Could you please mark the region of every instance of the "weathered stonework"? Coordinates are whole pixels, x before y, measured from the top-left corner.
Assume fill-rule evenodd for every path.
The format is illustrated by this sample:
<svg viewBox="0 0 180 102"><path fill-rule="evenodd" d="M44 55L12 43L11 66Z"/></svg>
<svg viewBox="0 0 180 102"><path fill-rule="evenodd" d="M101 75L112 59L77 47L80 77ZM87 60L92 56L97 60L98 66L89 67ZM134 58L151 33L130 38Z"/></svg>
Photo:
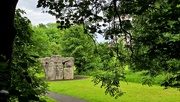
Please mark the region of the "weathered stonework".
<svg viewBox="0 0 180 102"><path fill-rule="evenodd" d="M69 79L74 79L74 58L72 57L64 57L64 58L60 56L56 55L55 55L51 57L41 58L40 61L41 62L45 72L46 79L49 80L54 80Z"/></svg>

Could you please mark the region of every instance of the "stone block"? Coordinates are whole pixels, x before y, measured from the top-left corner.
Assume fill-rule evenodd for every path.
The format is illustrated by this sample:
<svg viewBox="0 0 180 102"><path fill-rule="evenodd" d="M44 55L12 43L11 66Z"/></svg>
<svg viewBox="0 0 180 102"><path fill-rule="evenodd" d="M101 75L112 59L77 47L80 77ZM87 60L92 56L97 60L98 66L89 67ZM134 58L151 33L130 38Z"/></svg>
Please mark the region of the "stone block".
<svg viewBox="0 0 180 102"><path fill-rule="evenodd" d="M40 61L41 62L45 72L46 79L49 80L54 80L69 79L73 79L74 77L74 58L72 57L66 57L64 58L58 55L54 55L51 57L41 58Z"/></svg>

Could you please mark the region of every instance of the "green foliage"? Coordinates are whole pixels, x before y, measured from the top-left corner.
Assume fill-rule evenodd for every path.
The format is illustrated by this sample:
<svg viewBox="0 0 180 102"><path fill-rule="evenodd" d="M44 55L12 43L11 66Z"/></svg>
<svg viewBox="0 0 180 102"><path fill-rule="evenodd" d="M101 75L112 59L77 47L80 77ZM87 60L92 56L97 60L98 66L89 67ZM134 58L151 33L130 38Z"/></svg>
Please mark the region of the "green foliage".
<svg viewBox="0 0 180 102"><path fill-rule="evenodd" d="M98 51L97 49L100 59L101 57L101 63L103 66L99 68L98 69L97 73L94 75L94 79L93 80L95 84L98 84L102 82L101 88L103 87L107 88L106 89L105 93L115 97L116 98L124 94L123 93L120 89L119 91L120 80L126 80L125 78L125 74L124 72L126 63L125 61L127 60L122 60L122 61L119 59L125 56L119 56L119 53L127 54L123 51L127 50L122 46L119 46L120 43L116 45L112 43L115 43L113 42L110 43L104 43L98 44ZM120 51L116 52L117 50L116 51L117 47Z"/></svg>
<svg viewBox="0 0 180 102"><path fill-rule="evenodd" d="M60 38L63 32L58 29L57 30L57 26L56 24L52 24L50 23L45 25L43 24L39 24L38 26L34 26L33 29L35 32L32 38L33 40L33 42L35 46L34 47L34 52L38 54L41 58L44 57L49 57L53 55L57 55L61 54Z"/></svg>
<svg viewBox="0 0 180 102"><path fill-rule="evenodd" d="M102 87L100 88L105 87L106 91L105 89L105 94L109 94L114 97L117 98L122 95L123 95L123 93L120 89L119 91L119 84L120 78L124 77L122 76L124 75L120 76L120 75L118 71L115 72L111 71L98 71L93 80L93 83L94 81L95 85L97 85L101 82L102 82L101 86Z"/></svg>
<svg viewBox="0 0 180 102"><path fill-rule="evenodd" d="M177 7L178 3L174 1L166 0L161 0L152 3L152 7L148 7L145 12L144 10L142 15L137 15L133 21L134 29L132 30L133 32L134 42L133 40L134 46L134 52L133 61L135 62L134 66L136 70L147 70L149 71L147 75L153 77L159 74L161 74L165 72L167 74L172 74L172 79L170 78L171 81L165 81L164 86L179 87L179 79L177 78L179 75L180 61L179 63L180 58L179 55L180 47L178 46L180 43L180 36L179 25L180 25L179 21L179 17L175 16L179 14L179 8Z"/></svg>
<svg viewBox="0 0 180 102"><path fill-rule="evenodd" d="M33 47L33 51L30 52L34 52L32 53L36 54L41 57L47 57L51 55L51 54L50 50L49 52L50 44L48 37L44 32L44 29L39 28L37 27L33 27L34 33L32 37L31 38L33 42L32 42L34 46Z"/></svg>
<svg viewBox="0 0 180 102"><path fill-rule="evenodd" d="M30 24L30 20L28 18L24 17L23 17L20 15L26 13L22 10L18 9L17 11L16 9L15 26L17 30L17 34L16 38L14 42L14 46L12 58L11 69L11 86L9 90L10 96L10 101L16 101L21 102L28 101L36 101L41 102L40 96L44 95L46 92L46 87L47 87L43 80L35 76L36 73L40 73L42 70L40 66L40 64L37 58L39 57L31 53L32 50L34 45L32 43L31 37L33 33L33 31L29 24Z"/></svg>
<svg viewBox="0 0 180 102"><path fill-rule="evenodd" d="M75 59L76 72L79 74L85 74L85 73L89 75L93 71L100 67L100 58L94 55L95 50L95 46L93 40L89 35L85 34L84 35L84 30L82 26L72 26L72 27L65 30L61 30L57 29L57 24L50 23L45 25L41 24L38 25L33 27L34 33L32 37L33 44L34 46L33 51L30 51L35 53L41 57L48 57L54 55L60 55L64 57L74 57Z"/></svg>
<svg viewBox="0 0 180 102"><path fill-rule="evenodd" d="M99 63L100 59L94 55L95 50L95 46L92 39L86 34L84 34L84 30L82 26L73 26L70 28L65 30L63 36L61 38L62 56L65 57L74 57L75 59L75 64L77 73L79 74L83 72L90 71L90 70L94 71L99 67Z"/></svg>
<svg viewBox="0 0 180 102"><path fill-rule="evenodd" d="M141 71L143 70L148 71L143 75L145 75L144 82L150 85L156 75L161 74L168 74L173 75L168 78L163 85L165 86L178 87L180 86L179 74L180 46L179 48L180 42L180 19L178 15L180 15L180 9L178 0L123 0L120 1L116 0L81 0L78 1L74 0L61 0L57 1L51 0L38 0L38 4L37 7L48 8L48 13L56 17L58 21L56 22L59 24L59 28L68 28L74 24L83 24L84 29L86 33L94 34L99 33L103 34L108 39L112 39L113 42L115 42L107 57L112 57L112 59L110 58L107 60L117 59L114 64L115 66L111 66L112 62L108 62L103 59L103 63L111 67L110 69L106 67L102 67L107 73L112 72L115 76L117 69L121 71L118 76L123 72L122 67L128 64L131 70L137 71ZM120 78L111 78L111 75L108 76L98 76L98 82L101 81L105 83L105 87L110 85L114 84L110 82L108 78L112 79L114 81ZM118 38L125 40L127 49L120 50L125 45L118 41ZM82 49L82 46L79 46L76 50ZM115 87L119 87L119 83L117 83ZM106 79L103 81L103 77ZM127 39L129 40L127 44ZM111 90L108 91L111 93ZM132 21L129 20L132 19Z"/></svg>
<svg viewBox="0 0 180 102"><path fill-rule="evenodd" d="M160 75L155 76L157 77L153 77L153 80L151 77L147 76L146 76L143 74L147 71L140 71L134 72L130 70L127 70L123 73L125 73L125 79L122 79L122 81L126 81L128 84L130 82L137 83L145 85L149 83L146 83L149 81L145 79L149 79L147 78L152 79L150 82L149 86L156 85L161 85L163 81L166 77L166 76L162 74Z"/></svg>

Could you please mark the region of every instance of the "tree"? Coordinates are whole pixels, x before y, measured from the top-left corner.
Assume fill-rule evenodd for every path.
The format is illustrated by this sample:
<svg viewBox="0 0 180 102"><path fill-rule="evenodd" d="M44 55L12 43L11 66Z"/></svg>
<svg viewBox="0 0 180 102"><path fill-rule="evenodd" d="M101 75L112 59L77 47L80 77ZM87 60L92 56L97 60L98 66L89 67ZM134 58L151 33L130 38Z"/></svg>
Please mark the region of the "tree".
<svg viewBox="0 0 180 102"><path fill-rule="evenodd" d="M38 43L37 47L36 45L36 50L35 52L39 54L41 58L44 57L49 57L53 55L60 55L61 53L61 49L62 49L60 45L61 39L60 39L64 32L65 31L60 30L57 28L57 24L55 23L49 23L45 25L43 24L39 24L38 26L34 26L33 29L35 32L33 39L34 39L34 43L36 44Z"/></svg>
<svg viewBox="0 0 180 102"><path fill-rule="evenodd" d="M1 48L0 53L1 54L0 59L1 62L5 62L9 60L11 58L12 50L12 46L16 33L14 26L14 18L16 5L18 0L7 0L5 1L6 0L2 1L2 4L7 6L1 6L1 8L0 8L2 11L2 15L0 16L1 20L0 19L1 24L0 29L1 27L0 34L1 32L0 42L1 40L0 45L1 43L0 48ZM6 57L5 59L3 58Z"/></svg>
<svg viewBox="0 0 180 102"><path fill-rule="evenodd" d="M19 0L4 0L0 2L2 4L0 8L1 9L0 22L1 26L0 24L0 60L1 64L0 69L0 91L5 90L6 90L5 93L10 87L10 80L11 76L9 76L11 72L10 71L10 67L11 59L12 51L13 47L12 47L14 39L16 35L16 31L14 27L14 18L16 5L18 1ZM0 100L6 102L6 98L3 97L3 98L5 98ZM8 76L9 77L4 77L4 76ZM0 94L1 98L2 96ZM3 92L2 94L4 94Z"/></svg>
<svg viewBox="0 0 180 102"><path fill-rule="evenodd" d="M144 75L148 75L154 77L159 74L162 74L167 75L167 80L166 78L162 84L162 85L166 87L170 86L179 88L180 84L180 79L179 81L180 73L179 75L180 67L180 52L179 54L180 48L179 46L180 42L180 29L179 25L180 25L179 19L176 15L180 14L179 9L180 11L180 8L179 1L174 1L166 0L160 1L162 0L154 2L149 8L147 8L143 13L143 15L140 15L133 19L134 28L133 32L134 44L134 53L133 60L135 63L135 70L145 70L148 72ZM152 82L150 81L145 81L150 84Z"/></svg>
<svg viewBox="0 0 180 102"><path fill-rule="evenodd" d="M50 44L50 48L49 48L53 56L54 55L60 55L61 53L61 49L62 49L60 45L62 44L60 44L61 40L61 36L62 36L64 32L63 31L58 29L57 26L57 24L55 23L49 23L45 25L46 27L46 29L44 29L45 34L48 36Z"/></svg>
<svg viewBox="0 0 180 102"><path fill-rule="evenodd" d="M82 26L72 26L64 31L64 33L61 37L61 42L60 42L62 49L62 56L65 57L74 57L75 59L75 64L78 75L79 74L83 72L84 72L97 69L99 63L98 59L99 58L94 56L95 46L93 40L86 34L84 34L84 30Z"/></svg>
<svg viewBox="0 0 180 102"><path fill-rule="evenodd" d="M49 37L47 36L46 31L47 29L45 25L41 24L37 25L39 26L34 26L31 28L35 31L34 32L31 38L32 38L32 42L34 46L35 45L34 47L33 45L33 49L31 49L34 54L36 54L41 58L46 57L50 57L52 54L53 53L49 50L51 46L51 42L49 41Z"/></svg>
<svg viewBox="0 0 180 102"><path fill-rule="evenodd" d="M43 69L42 71L41 65L38 60L38 56L33 53L33 46L35 46L32 39L31 39L34 32L30 26L30 21L28 18L24 17L23 17L20 15L26 13L22 10L18 10L20 9L16 10L15 21L15 26L17 30L17 35L15 38L14 44L13 47L12 60L10 68L11 75L10 79L11 79L9 91L10 96L9 101L16 101L20 102L29 101L43 101L39 99L45 94L47 85L45 83L43 79L37 77L36 74L38 73L42 73Z"/></svg>

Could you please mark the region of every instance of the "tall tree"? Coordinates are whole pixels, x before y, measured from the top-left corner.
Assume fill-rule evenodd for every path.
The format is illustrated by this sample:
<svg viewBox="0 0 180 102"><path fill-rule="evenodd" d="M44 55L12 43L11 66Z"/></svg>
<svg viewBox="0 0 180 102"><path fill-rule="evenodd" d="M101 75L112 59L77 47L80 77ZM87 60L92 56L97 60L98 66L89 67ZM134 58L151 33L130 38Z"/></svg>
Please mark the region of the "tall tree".
<svg viewBox="0 0 180 102"><path fill-rule="evenodd" d="M30 25L31 22L30 21L27 17L22 17L21 15L25 13L23 10L18 9L17 11L16 9L15 22L15 26L17 30L17 35L15 38L14 44L13 46L12 61L10 70L11 74L11 85L9 89L10 99L10 101L16 101L20 102L29 101L41 101L40 99L43 94L44 96L46 89L46 85L43 79L42 79L38 77L37 76L38 73L42 73L43 69L41 68L41 64L39 63L37 54L35 53L33 53L34 46L38 45L33 43L34 39L32 39L34 33Z"/></svg>
<svg viewBox="0 0 180 102"><path fill-rule="evenodd" d="M32 46L34 47L32 50L33 53L37 54L40 58L47 57L51 56L52 54L50 50L50 46L51 47L48 35L46 34L47 28L45 25L41 24L37 25L39 26L33 26L33 28L31 28L35 31L34 32L31 38L33 42L32 43L36 46Z"/></svg>
<svg viewBox="0 0 180 102"><path fill-rule="evenodd" d="M8 90L10 87L10 68L9 64L11 61L12 49L14 39L16 35L16 31L14 27L14 21L16 5L18 1L19 0L4 0L0 2L2 3L1 4L0 8L1 12L0 19L0 60L1 64L0 69L0 91L4 90ZM5 100L2 99L3 102L7 101L5 97ZM5 95L7 93L6 91Z"/></svg>
<svg viewBox="0 0 180 102"><path fill-rule="evenodd" d="M0 8L2 12L2 16L1 14L0 19L1 17L0 22L1 22L0 29L1 27L0 34L1 34L0 41L0 49L1 47L0 53L1 55L0 60L3 61L3 60L8 61L11 57L12 50L12 46L16 33L14 26L14 18L16 5L18 0L3 0L1 4L3 4ZM2 6L5 5L7 6Z"/></svg>
<svg viewBox="0 0 180 102"><path fill-rule="evenodd" d="M159 74L160 74L168 75L167 78L162 85L164 86L179 87L180 85L180 79L179 81L180 73L179 75L180 67L180 55L179 50L180 52L180 26L179 28L180 23L180 19L178 15L180 14L180 6L179 1L163 0L158 0L148 7L142 14L135 17L132 22L133 22L134 26L133 32L134 44L134 53L133 60L135 63L135 70L145 70L149 71L145 74L153 77ZM145 81L150 84L152 82L150 81Z"/></svg>
<svg viewBox="0 0 180 102"><path fill-rule="evenodd" d="M76 70L78 74L88 71L97 69L99 61L97 56L94 56L95 46L93 40L86 34L84 34L84 30L82 26L73 26L68 29L65 30L63 35L61 37L61 43L60 41L62 48L62 56L69 57L69 56L74 57L75 61Z"/></svg>
<svg viewBox="0 0 180 102"><path fill-rule="evenodd" d="M41 58L42 57L48 57L54 55L60 55L61 53L61 49L62 49L60 45L61 39L62 34L63 36L64 31L57 28L57 24L55 23L49 23L45 25L43 24L39 24L38 26L34 26L33 29L35 32L36 33L32 36L34 36L33 38L36 44L38 43L38 46L37 44L35 52L39 54Z"/></svg>

